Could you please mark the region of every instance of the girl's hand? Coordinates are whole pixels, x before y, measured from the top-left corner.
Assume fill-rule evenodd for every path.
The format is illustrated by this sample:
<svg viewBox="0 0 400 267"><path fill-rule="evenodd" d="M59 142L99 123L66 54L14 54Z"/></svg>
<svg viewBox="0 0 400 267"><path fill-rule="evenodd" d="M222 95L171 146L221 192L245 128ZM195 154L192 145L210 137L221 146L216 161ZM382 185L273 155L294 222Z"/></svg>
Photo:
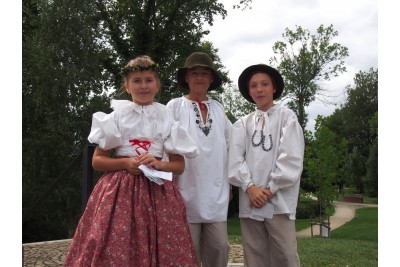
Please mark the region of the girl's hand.
<svg viewBox="0 0 400 267"><path fill-rule="evenodd" d="M138 168L140 164L135 156L131 158L126 158L126 170L130 173L136 175L141 175L142 173L142 171Z"/></svg>
<svg viewBox="0 0 400 267"><path fill-rule="evenodd" d="M157 170L162 170L163 165L164 163L156 158L152 155L147 153L148 154L143 154L137 157L137 162L146 166L147 167L151 168L151 167Z"/></svg>

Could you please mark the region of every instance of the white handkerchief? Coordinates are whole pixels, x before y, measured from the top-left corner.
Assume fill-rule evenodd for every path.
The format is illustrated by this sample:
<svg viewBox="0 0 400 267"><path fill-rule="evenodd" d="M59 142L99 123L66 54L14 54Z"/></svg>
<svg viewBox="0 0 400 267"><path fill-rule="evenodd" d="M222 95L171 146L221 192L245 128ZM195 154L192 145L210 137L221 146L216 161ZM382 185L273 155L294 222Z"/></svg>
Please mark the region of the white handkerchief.
<svg viewBox="0 0 400 267"><path fill-rule="evenodd" d="M264 219L271 219L273 218L274 210L274 206L271 202L267 202L262 208L252 208L251 211L250 218L254 219L258 221L264 221Z"/></svg>
<svg viewBox="0 0 400 267"><path fill-rule="evenodd" d="M161 184L163 184L163 182L161 179L172 181L172 172L165 172L156 170L152 168L149 168L144 165L140 165L138 168L143 172L145 176L149 178L151 181L155 182L160 185Z"/></svg>

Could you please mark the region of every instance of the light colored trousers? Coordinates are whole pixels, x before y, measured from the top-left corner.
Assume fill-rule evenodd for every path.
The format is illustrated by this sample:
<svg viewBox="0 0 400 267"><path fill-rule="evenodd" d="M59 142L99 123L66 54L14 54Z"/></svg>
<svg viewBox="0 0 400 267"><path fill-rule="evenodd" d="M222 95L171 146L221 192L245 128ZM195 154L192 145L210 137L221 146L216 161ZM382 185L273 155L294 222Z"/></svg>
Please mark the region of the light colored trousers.
<svg viewBox="0 0 400 267"><path fill-rule="evenodd" d="M299 267L300 263L297 251L297 242L296 237L295 222L289 219L287 215L284 214L274 215L272 219L265 219L263 222L248 218L240 218L241 231L243 242L244 258L245 266L250 267Z"/></svg>
<svg viewBox="0 0 400 267"><path fill-rule="evenodd" d="M229 257L229 246L227 230L227 222L203 223L189 223L190 231L193 242L194 245L199 266L206 267L226 267L228 263Z"/></svg>

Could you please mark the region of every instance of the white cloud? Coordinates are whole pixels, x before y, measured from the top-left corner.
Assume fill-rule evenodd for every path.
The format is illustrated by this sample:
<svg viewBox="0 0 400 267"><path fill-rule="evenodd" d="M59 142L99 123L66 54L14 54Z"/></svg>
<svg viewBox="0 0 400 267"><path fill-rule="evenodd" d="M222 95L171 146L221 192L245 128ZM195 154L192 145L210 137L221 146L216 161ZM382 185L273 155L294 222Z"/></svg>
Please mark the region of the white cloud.
<svg viewBox="0 0 400 267"><path fill-rule="evenodd" d="M296 25L308 30L313 34L320 25L328 26L332 24L334 29L338 32L338 36L334 41L346 46L349 50L349 57L345 59L346 65L348 71L336 78L332 78L330 82L324 84L334 97L330 100L338 105L346 101L345 90L346 85L353 85L354 75L360 71L368 71L371 67L378 68L378 0L338 0L334 1L322 0L301 1L295 0L253 0L251 4L252 9L240 10L232 9L233 4L240 0L221 0L229 14L223 21L219 16L210 30L210 35L205 39L212 42L217 50L222 62L229 72L229 78L237 84L237 79L243 69L252 64L264 63L268 64L269 59L274 55L272 49L274 43L281 40L286 28L294 30ZM316 100L305 109L309 115L309 123L306 128L311 131L314 127L314 121L317 115L328 116L334 111L335 105L327 106Z"/></svg>

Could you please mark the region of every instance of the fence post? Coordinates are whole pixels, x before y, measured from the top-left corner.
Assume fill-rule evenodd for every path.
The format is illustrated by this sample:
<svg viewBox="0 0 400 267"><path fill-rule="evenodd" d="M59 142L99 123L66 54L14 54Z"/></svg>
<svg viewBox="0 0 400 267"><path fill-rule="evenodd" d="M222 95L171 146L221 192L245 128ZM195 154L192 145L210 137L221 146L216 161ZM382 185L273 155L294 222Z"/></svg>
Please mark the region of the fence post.
<svg viewBox="0 0 400 267"><path fill-rule="evenodd" d="M83 153L83 165L82 196L82 212L85 210L87 202L93 189L93 174L92 159L95 147L94 145L90 144L89 144L85 146Z"/></svg>

